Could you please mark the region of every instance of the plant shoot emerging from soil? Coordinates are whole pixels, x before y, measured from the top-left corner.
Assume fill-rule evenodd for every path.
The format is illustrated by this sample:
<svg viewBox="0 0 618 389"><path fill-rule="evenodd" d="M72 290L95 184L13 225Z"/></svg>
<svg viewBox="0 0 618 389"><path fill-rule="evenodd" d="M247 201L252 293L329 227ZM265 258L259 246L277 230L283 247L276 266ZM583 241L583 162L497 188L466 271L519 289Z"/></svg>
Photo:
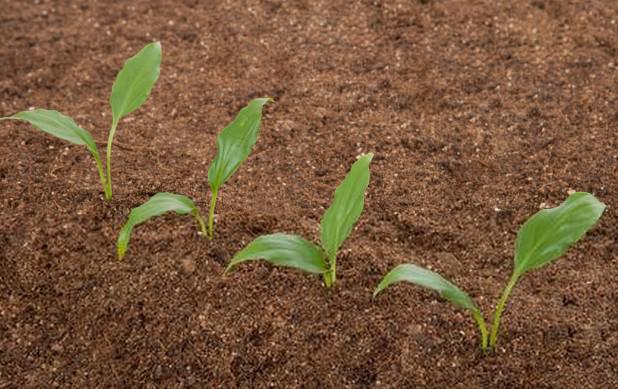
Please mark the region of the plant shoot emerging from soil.
<svg viewBox="0 0 618 389"><path fill-rule="evenodd" d="M291 267L317 274L322 274L326 287L331 287L336 281L336 258L340 247L350 234L363 210L365 194L370 178L369 166L373 156L371 152L360 157L352 166L348 174L336 190L333 201L330 207L324 214L321 221L321 247L314 244L296 235L278 233L259 237L252 242L234 256L226 270L228 273L235 265L246 261L263 259L275 265Z"/></svg>
<svg viewBox="0 0 618 389"><path fill-rule="evenodd" d="M0 118L0 120L22 120L49 134L78 145L84 145L94 158L106 201L112 199L111 157L112 144L116 129L121 119L141 106L148 97L159 76L161 59L161 46L158 41L145 46L141 51L127 61L122 69L118 74L112 88L110 103L112 110L112 122L107 144L106 165L106 174L105 174L97 146L91 134L77 125L73 119L53 110L38 109L20 112L9 117Z"/></svg>
<svg viewBox="0 0 618 389"><path fill-rule="evenodd" d="M132 231L134 227L154 217L159 216L167 212L174 212L180 215L190 215L194 217L202 234L206 234L204 221L193 201L189 198L185 196L171 193L162 192L156 194L143 204L133 209L119 234L117 242L117 254L119 259L122 260L128 248Z"/></svg>
<svg viewBox="0 0 618 389"><path fill-rule="evenodd" d="M490 334L481 312L470 296L438 274L412 264L403 264L396 267L386 274L374 291L374 297L391 285L403 281L418 285L438 292L440 296L459 307L470 311L478 326L481 336L481 348L485 352L496 347L501 317L513 288L521 277L528 272L539 268L559 258L596 223L606 207L592 195L584 192L578 192L570 195L559 207L541 210L530 218L519 230L516 243L513 272L503 292L494 312L492 327Z"/></svg>
<svg viewBox="0 0 618 389"><path fill-rule="evenodd" d="M258 98L253 100L239 112L235 119L226 127L222 130L217 139L217 153L209 168L208 175L208 179L211 192L211 198L209 210L208 225L208 233L209 239L212 239L214 234L214 220L215 210L218 194L221 187L238 169L241 165L248 157L257 140L261 122L263 106L272 99L268 98Z"/></svg>
<svg viewBox="0 0 618 389"><path fill-rule="evenodd" d="M132 210L127 221L123 227L118 238L117 249L119 259L122 259L127 249L133 227L153 217L158 216L171 210L179 214L190 214L196 218L202 234L213 238L214 212L218 192L222 184L226 182L247 158L256 142L260 126L263 106L271 99L267 98L259 98L253 100L244 108L238 114L234 121L227 126L219 135L217 142L218 152L209 170L209 181L212 193L207 229L198 209L191 199L183 195L162 192L155 195L146 202Z"/></svg>

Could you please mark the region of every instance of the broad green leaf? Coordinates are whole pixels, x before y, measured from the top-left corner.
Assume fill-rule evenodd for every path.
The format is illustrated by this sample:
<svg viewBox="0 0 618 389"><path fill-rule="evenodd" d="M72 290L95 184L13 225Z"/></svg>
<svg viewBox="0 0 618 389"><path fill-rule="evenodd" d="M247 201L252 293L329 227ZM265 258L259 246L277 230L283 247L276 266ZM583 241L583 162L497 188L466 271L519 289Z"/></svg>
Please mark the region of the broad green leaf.
<svg viewBox="0 0 618 389"><path fill-rule="evenodd" d="M423 268L413 264L400 264L385 275L374 292L374 297L391 285L396 283L405 281L437 292L440 296L457 306L471 311L478 314L479 310L470 296L437 273Z"/></svg>
<svg viewBox="0 0 618 389"><path fill-rule="evenodd" d="M203 232L204 232L203 222L198 210L193 201L189 198L183 195L162 192L156 194L143 204L131 210L130 214L126 222L120 231L117 243L117 251L119 259L122 259L127 251L133 228L138 225L156 216L172 211L180 215L190 214L196 218Z"/></svg>
<svg viewBox="0 0 618 389"><path fill-rule="evenodd" d="M369 165L373 157L373 153L369 153L360 157L352 166L349 172L343 181L336 190L332 204L326 211L323 216L321 222L321 243L328 256L331 260L335 258L340 247L349 235L358 219L363 211L365 191L369 183L370 175Z"/></svg>
<svg viewBox="0 0 618 389"><path fill-rule="evenodd" d="M296 268L312 273L322 273L326 271L327 267L320 249L313 244L296 235L277 233L276 234L266 235L257 238L234 256L226 270L227 273L233 266L246 261L263 259L275 265Z"/></svg>
<svg viewBox="0 0 618 389"><path fill-rule="evenodd" d="M92 154L98 157L98 151L94 140L90 133L77 125L73 119L54 110L36 109L29 111L23 111L9 117L1 118L4 120L20 120L25 121L37 128L49 134L78 145L85 145Z"/></svg>
<svg viewBox="0 0 618 389"><path fill-rule="evenodd" d="M263 106L271 99L267 98L258 98L253 100L244 108L239 112L234 121L222 130L217 139L217 154L210 166L208 173L208 178L211 190L216 193L222 185L230 178L239 167L248 157L253 146L256 142L259 131Z"/></svg>
<svg viewBox="0 0 618 389"><path fill-rule="evenodd" d="M127 60L122 69L118 74L112 88L112 92L110 102L112 108L113 120L116 124L123 117L137 109L145 102L151 91L159 76L161 59L162 55L161 50L161 46L159 42L154 42L147 45L133 57Z"/></svg>
<svg viewBox="0 0 618 389"><path fill-rule="evenodd" d="M541 210L529 219L521 228L518 233L515 256L515 273L521 275L528 271L541 267L563 255L570 246L576 242L596 223L606 207L592 195L584 192L577 192L570 195L559 207Z"/></svg>

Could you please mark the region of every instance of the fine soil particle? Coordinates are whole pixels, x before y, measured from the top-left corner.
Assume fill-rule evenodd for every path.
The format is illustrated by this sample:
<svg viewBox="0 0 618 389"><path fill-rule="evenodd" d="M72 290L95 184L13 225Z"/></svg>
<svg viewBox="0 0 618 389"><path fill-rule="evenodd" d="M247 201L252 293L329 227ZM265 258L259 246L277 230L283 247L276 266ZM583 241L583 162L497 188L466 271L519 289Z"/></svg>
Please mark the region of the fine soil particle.
<svg viewBox="0 0 618 389"><path fill-rule="evenodd" d="M33 1L27 3L5 0L0 3L0 117L31 107L55 109L71 116L103 145L111 119L107 96L122 62L151 40L161 40L164 52L161 76L147 103L119 125L113 157L114 201L104 202L94 164L86 149L57 140L23 123L2 122L0 132L0 388L61 387L333 387L490 387L585 388L618 387L618 324L617 161L618 2L610 0L426 1L262 0L201 1ZM374 300L370 294L383 273L399 263L413 262L436 269L471 293L488 317L512 268L514 240L519 226L542 205L555 207L571 190L591 191L609 206L599 225L558 262L524 277L514 292L505 315L498 349L487 357L479 353L477 331L469 315L421 289L401 284ZM315 276L258 263L246 264L227 276L221 274L233 254L258 235L279 230L319 239L319 220L332 198L334 189L358 154L375 151L365 211L339 258L337 286L328 291ZM251 98L273 96L265 112L261 134L253 154L221 191L215 241L198 236L191 217L165 216L138 227L124 262L115 260L115 239L130 209L160 190L187 194L205 210L209 201L207 167L215 154L215 136Z"/></svg>

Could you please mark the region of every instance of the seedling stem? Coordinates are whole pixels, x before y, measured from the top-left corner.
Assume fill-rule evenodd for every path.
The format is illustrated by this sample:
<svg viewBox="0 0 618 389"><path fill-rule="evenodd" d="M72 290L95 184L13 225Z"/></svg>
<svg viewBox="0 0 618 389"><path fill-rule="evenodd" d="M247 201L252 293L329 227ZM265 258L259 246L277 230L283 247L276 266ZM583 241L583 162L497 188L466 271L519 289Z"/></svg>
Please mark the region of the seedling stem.
<svg viewBox="0 0 618 389"><path fill-rule="evenodd" d="M106 200L111 200L112 196L112 189L111 166L111 162L112 146L113 140L118 122L114 120L111 127L108 138L107 146L106 161L106 167L107 179L105 187L105 196Z"/></svg>
<svg viewBox="0 0 618 389"><path fill-rule="evenodd" d="M201 235L206 235L206 229L205 225L204 220L198 210L196 208L196 212L193 215L197 221L199 229L200 229Z"/></svg>
<svg viewBox="0 0 618 389"><path fill-rule="evenodd" d="M504 289L495 311L492 326L490 340L490 347L494 348L496 344L501 317L502 314L506 306L507 301L513 288L517 282L520 275L516 272L514 272L511 277L508 283Z"/></svg>
<svg viewBox="0 0 618 389"><path fill-rule="evenodd" d="M481 333L481 347L483 352L487 352L488 348L488 332L486 323L480 311L473 311L472 314L476 322Z"/></svg>
<svg viewBox="0 0 618 389"><path fill-rule="evenodd" d="M218 194L218 190L213 190L212 193L209 211L208 228L208 236L211 241L213 239L214 231L214 215L217 199Z"/></svg>
<svg viewBox="0 0 618 389"><path fill-rule="evenodd" d="M104 191L105 199L107 200L111 199L111 192L109 192L106 183L105 172L104 174L102 162L98 154L94 154L95 161L98 172L102 187Z"/></svg>
<svg viewBox="0 0 618 389"><path fill-rule="evenodd" d="M332 258L328 261L330 262L330 266L329 268L323 275L324 282L326 287L329 288L335 283L336 279L336 258Z"/></svg>

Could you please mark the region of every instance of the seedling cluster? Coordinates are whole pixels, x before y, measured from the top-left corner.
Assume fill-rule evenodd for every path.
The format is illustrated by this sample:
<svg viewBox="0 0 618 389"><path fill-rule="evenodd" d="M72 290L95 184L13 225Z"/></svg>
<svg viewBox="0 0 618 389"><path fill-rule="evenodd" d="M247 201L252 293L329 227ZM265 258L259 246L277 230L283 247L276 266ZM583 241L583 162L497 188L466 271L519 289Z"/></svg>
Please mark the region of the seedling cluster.
<svg viewBox="0 0 618 389"><path fill-rule="evenodd" d="M198 209L191 199L183 195L168 193L158 193L143 204L133 209L118 238L117 249L119 259L123 258L127 248L133 226L144 222L153 217L172 211L178 214L190 214L196 218L202 235L206 234L212 240L214 233L214 213L218 194L221 187L238 169L243 162L247 159L257 139L260 127L263 107L270 99L266 98L259 98L251 101L248 106L242 109L232 123L223 129L217 139L217 154L209 169L208 178L211 190L211 199L208 220L208 229L206 230Z"/></svg>
<svg viewBox="0 0 618 389"><path fill-rule="evenodd" d="M470 312L479 329L481 349L486 352L496 346L502 313L515 286L522 276L554 261L596 224L606 206L589 193L580 192L570 195L559 207L542 210L530 218L520 229L516 241L513 271L495 308L491 329L487 325L481 310L469 295L437 273L412 264L401 264L386 274L375 290L374 297L393 284L407 282L435 291L448 301ZM234 255L226 269L226 273L242 262L264 260L274 265L294 268L322 276L325 285L328 289L335 284L338 252L353 230L364 209L365 194L370 180L370 165L374 154L368 153L358 158L342 182L336 189L332 203L322 217L320 225L320 244L315 244L297 235L276 233L258 237ZM208 181L211 192L207 223L192 199L184 195L164 192L157 193L144 203L132 209L118 236L117 253L119 260L126 256L133 229L152 218L170 212L182 215L190 215L195 221L201 234L213 239L215 211L220 190L248 157L258 138L264 106L270 98L258 98L251 101L217 137L217 153L208 170ZM161 59L161 45L156 42L147 45L133 57L127 60L113 85L111 97L112 121L108 136L105 170L93 137L90 133L77 125L73 119L56 111L40 109L20 112L0 120L23 120L44 132L78 145L84 145L94 158L106 201L112 199L111 155L114 135L121 119L138 109L146 100L159 76Z"/></svg>

